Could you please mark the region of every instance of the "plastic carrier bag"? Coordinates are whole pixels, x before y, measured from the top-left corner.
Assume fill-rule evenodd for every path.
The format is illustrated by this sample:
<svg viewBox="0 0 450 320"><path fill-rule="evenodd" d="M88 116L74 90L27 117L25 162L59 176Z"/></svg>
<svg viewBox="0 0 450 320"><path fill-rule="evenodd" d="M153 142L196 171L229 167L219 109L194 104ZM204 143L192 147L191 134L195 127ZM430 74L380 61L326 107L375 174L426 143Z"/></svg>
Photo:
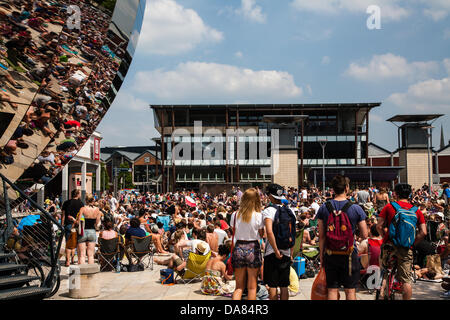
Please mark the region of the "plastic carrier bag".
<svg viewBox="0 0 450 320"><path fill-rule="evenodd" d="M327 300L328 291L327 289L326 276L324 268L321 268L313 283L311 291L311 300Z"/></svg>

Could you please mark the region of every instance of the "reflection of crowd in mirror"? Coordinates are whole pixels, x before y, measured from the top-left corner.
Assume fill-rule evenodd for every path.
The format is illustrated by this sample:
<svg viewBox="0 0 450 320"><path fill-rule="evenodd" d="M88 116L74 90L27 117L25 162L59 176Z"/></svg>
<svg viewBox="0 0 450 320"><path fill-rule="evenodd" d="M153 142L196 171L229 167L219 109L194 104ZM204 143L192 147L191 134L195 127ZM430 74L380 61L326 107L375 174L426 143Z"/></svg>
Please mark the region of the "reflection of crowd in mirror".
<svg viewBox="0 0 450 320"><path fill-rule="evenodd" d="M17 152L18 148L25 149L30 147L26 138L36 135L43 137L46 144L37 147L38 157L18 180L36 183L47 183L73 157L93 132L107 110L102 101L110 87L120 64L120 59L109 47L106 38L110 23L110 16L99 9L90 5L88 1L16 1L4 4L0 1L0 30L1 34L0 55L0 67L5 66L0 72L0 76L18 89L22 87L10 75L10 71L21 72L32 82L40 86L38 91L24 116L20 125L6 146L2 146L0 160L6 166L22 160ZM67 5L77 4L81 11L81 29L68 29L65 23L67 16ZM14 103L14 98L2 91L0 106L4 103Z"/></svg>

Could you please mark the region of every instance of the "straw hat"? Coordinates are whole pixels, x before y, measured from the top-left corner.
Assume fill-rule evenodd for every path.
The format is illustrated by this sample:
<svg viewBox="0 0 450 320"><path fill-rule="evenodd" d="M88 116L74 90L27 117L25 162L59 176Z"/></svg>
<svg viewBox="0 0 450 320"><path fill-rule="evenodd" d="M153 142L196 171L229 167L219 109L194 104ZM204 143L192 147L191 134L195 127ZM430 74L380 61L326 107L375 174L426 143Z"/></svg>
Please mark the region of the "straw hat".
<svg viewBox="0 0 450 320"><path fill-rule="evenodd" d="M204 254L207 249L206 244L203 242L199 242L196 247L196 248L200 253Z"/></svg>

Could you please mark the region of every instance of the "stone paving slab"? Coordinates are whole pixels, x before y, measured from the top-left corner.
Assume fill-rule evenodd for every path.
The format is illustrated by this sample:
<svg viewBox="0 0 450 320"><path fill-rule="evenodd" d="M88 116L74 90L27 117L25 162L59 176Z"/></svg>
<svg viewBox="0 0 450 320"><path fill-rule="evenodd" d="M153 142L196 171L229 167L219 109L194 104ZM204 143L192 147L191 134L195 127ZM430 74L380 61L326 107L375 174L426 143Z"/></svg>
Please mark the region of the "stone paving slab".
<svg viewBox="0 0 450 320"><path fill-rule="evenodd" d="M232 298L225 297L207 296L200 293L201 282L197 282L189 284L178 283L170 286L164 286L160 284L160 270L166 267L161 266L154 264L154 270L147 269L141 272L125 272L117 273L110 271L101 272L97 275L101 285L101 294L97 297L88 300L226 300L230 301ZM413 299L418 300L440 300L439 296L443 291L439 283L433 283L418 281L413 287ZM296 295L290 297L290 300L310 300L310 293L314 278L308 279L301 279L299 283L300 292ZM68 267L62 267L62 279L60 289L58 293L50 299L53 300L74 300L68 297ZM357 291L357 300L373 300L375 296L367 291ZM345 299L345 292L341 290L341 299ZM401 295L396 297L401 300Z"/></svg>

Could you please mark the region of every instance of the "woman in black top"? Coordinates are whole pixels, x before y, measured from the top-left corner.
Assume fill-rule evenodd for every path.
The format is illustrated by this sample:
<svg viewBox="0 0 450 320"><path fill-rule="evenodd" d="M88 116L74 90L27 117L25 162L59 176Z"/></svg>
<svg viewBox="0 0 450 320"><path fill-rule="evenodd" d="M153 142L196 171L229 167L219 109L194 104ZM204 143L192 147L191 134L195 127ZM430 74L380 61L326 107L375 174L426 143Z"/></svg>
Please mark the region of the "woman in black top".
<svg viewBox="0 0 450 320"><path fill-rule="evenodd" d="M78 255L79 257L78 264L85 264L86 258L86 252L88 259L88 264L94 264L95 245L97 240L96 227L100 225L101 219L102 214L98 208L94 206L94 199L92 195L88 195L86 198L86 206L80 209L80 214L78 220L79 225L83 226L81 235L78 235Z"/></svg>

